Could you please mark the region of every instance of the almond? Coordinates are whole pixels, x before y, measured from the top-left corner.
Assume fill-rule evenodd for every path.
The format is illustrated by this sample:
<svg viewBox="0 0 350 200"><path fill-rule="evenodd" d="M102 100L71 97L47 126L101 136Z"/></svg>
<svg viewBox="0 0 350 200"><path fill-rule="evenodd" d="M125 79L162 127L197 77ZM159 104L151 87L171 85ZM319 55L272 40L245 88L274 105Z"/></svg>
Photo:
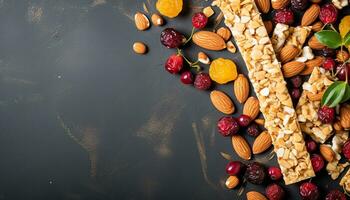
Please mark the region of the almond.
<svg viewBox="0 0 350 200"><path fill-rule="evenodd" d="M336 120L333 124L333 128L337 131L343 131L343 128L340 121L338 120Z"/></svg>
<svg viewBox="0 0 350 200"><path fill-rule="evenodd" d="M326 161L331 162L335 159L335 153L330 146L323 144L321 144L320 147L320 152L322 156L323 156Z"/></svg>
<svg viewBox="0 0 350 200"><path fill-rule="evenodd" d="M222 27L218 29L216 33L222 37L225 41L228 41L231 37L231 32L228 28L224 27Z"/></svg>
<svg viewBox="0 0 350 200"><path fill-rule="evenodd" d="M247 200L268 200L264 195L258 192L254 191L251 191L246 193Z"/></svg>
<svg viewBox="0 0 350 200"><path fill-rule="evenodd" d="M159 15L155 13L155 15L154 13L151 17L151 20L153 24L153 25L157 26L161 26L165 23L164 22L163 18Z"/></svg>
<svg viewBox="0 0 350 200"><path fill-rule="evenodd" d="M283 65L282 68L283 73L284 77L289 78L299 74L302 70L303 72L304 66L305 68L305 63L300 62L296 61L292 61L290 62L289 62Z"/></svg>
<svg viewBox="0 0 350 200"><path fill-rule="evenodd" d="M255 140L253 144L252 151L253 149L253 154L259 154L263 152L268 149L272 145L272 141L271 137L267 131L263 131Z"/></svg>
<svg viewBox="0 0 350 200"><path fill-rule="evenodd" d="M232 53L236 53L236 49L237 50L235 46L232 41L228 41L226 44L227 48L228 51Z"/></svg>
<svg viewBox="0 0 350 200"><path fill-rule="evenodd" d="M290 0L272 0L271 3L273 8L276 9L280 9L284 8L288 6L290 2Z"/></svg>
<svg viewBox="0 0 350 200"><path fill-rule="evenodd" d="M310 47L311 48L315 50L321 50L325 48L326 46L324 45L320 42L318 40L314 34L310 39L309 38L308 44Z"/></svg>
<svg viewBox="0 0 350 200"><path fill-rule="evenodd" d="M234 104L233 103L229 96L228 96L223 92L216 90L215 90L210 93L210 98L212 103L217 110L225 114L232 114L235 110Z"/></svg>
<svg viewBox="0 0 350 200"><path fill-rule="evenodd" d="M219 35L213 32L207 31L199 31L194 34L192 39L195 44L205 49L217 51L222 50L226 48L226 44L223 38Z"/></svg>
<svg viewBox="0 0 350 200"><path fill-rule="evenodd" d="M311 30L312 28L312 31L316 32L321 31L324 25L321 21L317 21L319 22L316 22L313 24Z"/></svg>
<svg viewBox="0 0 350 200"><path fill-rule="evenodd" d="M271 6L270 4L270 0L255 0L255 2L260 12L265 13L265 14L269 12Z"/></svg>
<svg viewBox="0 0 350 200"><path fill-rule="evenodd" d="M258 116L260 111L259 100L255 97L249 97L246 101L243 108L243 114L244 114L248 116L253 120Z"/></svg>
<svg viewBox="0 0 350 200"><path fill-rule="evenodd" d="M247 78L242 74L239 74L237 78L234 82L234 93L236 97L236 98L240 103L244 103L247 99L249 96L249 82Z"/></svg>
<svg viewBox="0 0 350 200"><path fill-rule="evenodd" d="M318 92L320 93L314 94L312 93L307 91L307 93L306 93L309 100L312 101L321 101L322 97L324 93L324 91L322 92Z"/></svg>
<svg viewBox="0 0 350 200"><path fill-rule="evenodd" d="M140 54L145 54L147 50L147 48L145 44L141 42L135 42L133 45L133 49L135 53Z"/></svg>
<svg viewBox="0 0 350 200"><path fill-rule="evenodd" d="M287 45L283 47L280 52L280 61L283 63L285 63L292 60L301 53L300 52L300 51L296 46L292 45Z"/></svg>
<svg viewBox="0 0 350 200"><path fill-rule="evenodd" d="M264 126L265 122L265 120L263 119L258 119L254 120L255 123L261 126Z"/></svg>
<svg viewBox="0 0 350 200"><path fill-rule="evenodd" d="M315 66L316 67L320 67L323 63L325 59L323 56L316 56L314 59L310 60L305 63L305 67L304 70L299 74L302 75L310 75L312 72Z"/></svg>
<svg viewBox="0 0 350 200"><path fill-rule="evenodd" d="M226 181L225 184L228 189L234 189L239 183L239 178L238 180L237 176L229 176Z"/></svg>
<svg viewBox="0 0 350 200"><path fill-rule="evenodd" d="M345 129L349 129L350 127L350 105L346 104L344 105L342 105L340 109L340 120L341 126Z"/></svg>
<svg viewBox="0 0 350 200"><path fill-rule="evenodd" d="M249 145L245 139L241 136L239 135L235 135L233 136L232 137L232 142L233 148L239 157L245 160L250 160L251 158L251 150Z"/></svg>
<svg viewBox="0 0 350 200"><path fill-rule="evenodd" d="M139 12L138 12L134 15L134 19L135 23L137 29L141 31L147 30L150 26L150 23L147 17L143 13Z"/></svg>
<svg viewBox="0 0 350 200"><path fill-rule="evenodd" d="M320 11L320 6L317 4L312 4L305 12L302 18L301 25L302 26L307 26L311 24L318 18Z"/></svg>
<svg viewBox="0 0 350 200"><path fill-rule="evenodd" d="M273 25L271 21L269 20L263 22L267 32L269 35L273 30Z"/></svg>

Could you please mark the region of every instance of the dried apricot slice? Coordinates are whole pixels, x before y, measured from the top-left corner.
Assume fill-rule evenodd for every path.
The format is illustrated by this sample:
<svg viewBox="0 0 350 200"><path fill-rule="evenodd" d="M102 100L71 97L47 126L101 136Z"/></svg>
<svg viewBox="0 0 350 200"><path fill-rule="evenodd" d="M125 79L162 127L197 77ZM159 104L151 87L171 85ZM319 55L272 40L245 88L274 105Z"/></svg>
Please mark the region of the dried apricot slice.
<svg viewBox="0 0 350 200"><path fill-rule="evenodd" d="M236 79L238 75L237 72L237 68L235 63L231 60L229 59L219 58L217 59L216 59L211 63L209 71L209 74L212 80L220 84L225 84Z"/></svg>
<svg viewBox="0 0 350 200"><path fill-rule="evenodd" d="M183 6L183 0L158 0L156 4L156 7L159 12L163 15L170 18L173 18L179 15L179 14L182 10Z"/></svg>

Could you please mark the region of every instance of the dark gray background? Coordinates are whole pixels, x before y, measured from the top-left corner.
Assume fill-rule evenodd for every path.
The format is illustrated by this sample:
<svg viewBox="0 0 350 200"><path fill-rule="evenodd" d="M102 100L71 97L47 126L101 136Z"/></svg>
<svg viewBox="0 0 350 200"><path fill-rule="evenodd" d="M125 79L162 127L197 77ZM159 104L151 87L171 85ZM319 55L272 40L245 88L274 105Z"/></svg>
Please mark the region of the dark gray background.
<svg viewBox="0 0 350 200"><path fill-rule="evenodd" d="M220 152L226 152L233 155L230 140L217 134L215 127L217 119L222 116L210 105L208 93L180 84L179 77L168 74L163 67L164 60L174 51L166 49L159 43L159 34L162 28L154 27L145 32L140 32L135 29L132 19L135 12L142 10L142 4L148 1L132 0L0 0L0 159L0 199L70 199L75 200L100 199L239 199L246 196L237 197L237 190L229 191L222 186L226 177L224 169L227 161L220 156ZM194 2L185 1L185 9L182 15L174 20L167 20L167 26L173 26L188 35L191 29L190 11L209 4L209 2L198 0ZM149 45L151 51L145 56L135 55L132 50L133 41L143 41ZM234 59L238 64L240 71L246 73L239 54L208 52L211 57L222 57ZM330 178L326 175L314 180L323 188L328 187ZM255 158L267 165L274 165L276 160L268 161L268 153ZM192 46L185 49L186 55L193 58L199 51ZM285 187L294 199L298 197L296 186ZM232 96L232 83L220 88ZM249 184L245 191L253 189L263 191L263 186L255 187ZM332 181L330 188L336 187L337 183ZM155 11L153 6L148 6L151 13ZM202 66L207 70L208 66Z"/></svg>

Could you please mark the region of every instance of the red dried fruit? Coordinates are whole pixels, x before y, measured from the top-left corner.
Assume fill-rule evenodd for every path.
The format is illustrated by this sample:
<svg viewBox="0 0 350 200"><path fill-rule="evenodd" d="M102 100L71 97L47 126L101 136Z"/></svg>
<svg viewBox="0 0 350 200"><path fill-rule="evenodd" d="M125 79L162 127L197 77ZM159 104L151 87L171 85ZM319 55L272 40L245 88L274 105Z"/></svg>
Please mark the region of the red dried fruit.
<svg viewBox="0 0 350 200"><path fill-rule="evenodd" d="M184 35L172 28L165 28L161 33L160 40L163 45L168 48L177 48L184 44L184 42L186 41L186 37L185 39Z"/></svg>
<svg viewBox="0 0 350 200"><path fill-rule="evenodd" d="M273 184L268 185L265 192L266 192L266 196L267 196L269 200L282 200L285 196L285 192L282 187L275 183L271 183Z"/></svg>
<svg viewBox="0 0 350 200"><path fill-rule="evenodd" d="M195 78L194 85L197 89L204 90L206 90L210 88L212 83L211 79L210 78L209 74L203 72L198 74L197 74Z"/></svg>
<svg viewBox="0 0 350 200"><path fill-rule="evenodd" d="M318 118L320 119L322 123L332 123L334 120L335 116L335 112L334 108L326 107L328 106L325 106L321 107L318 111Z"/></svg>
<svg viewBox="0 0 350 200"><path fill-rule="evenodd" d="M282 173L280 168L278 167L272 166L268 168L268 173L270 177L270 179L276 181L276 180L280 180L282 177Z"/></svg>
<svg viewBox="0 0 350 200"><path fill-rule="evenodd" d="M303 200L317 200L319 197L320 196L318 188L316 185L310 182L306 182L300 185L299 190L300 196L301 196Z"/></svg>
<svg viewBox="0 0 350 200"><path fill-rule="evenodd" d="M301 94L301 93L300 89L296 88L293 88L291 94L291 98L292 96L293 100L298 100L300 98Z"/></svg>
<svg viewBox="0 0 350 200"><path fill-rule="evenodd" d="M226 173L231 176L238 176L244 169L244 164L239 161L232 161L228 163L226 167Z"/></svg>
<svg viewBox="0 0 350 200"><path fill-rule="evenodd" d="M208 20L207 16L203 13L201 12L197 12L199 13L195 13L192 18L192 23L193 27L197 28L198 29L204 28L207 24Z"/></svg>
<svg viewBox="0 0 350 200"><path fill-rule="evenodd" d="M342 152L344 156L348 159L350 159L350 140L348 140L343 146Z"/></svg>
<svg viewBox="0 0 350 200"><path fill-rule="evenodd" d="M335 56L336 52L335 50L327 47L325 48L321 49L323 50L315 51L316 55L321 55L325 57L331 57Z"/></svg>
<svg viewBox="0 0 350 200"><path fill-rule="evenodd" d="M301 76L295 76L291 78L290 77L290 82L293 87L295 88L299 88L302 84L303 81L302 80Z"/></svg>
<svg viewBox="0 0 350 200"><path fill-rule="evenodd" d="M174 74L179 73L180 71L183 67L183 57L181 55L173 54L167 60L165 64L165 68L169 73Z"/></svg>
<svg viewBox="0 0 350 200"><path fill-rule="evenodd" d="M336 69L337 73L337 76L339 80L344 81L346 80L346 75L348 76L349 80L348 82L350 82L350 66L349 64L343 65L344 64L339 64Z"/></svg>
<svg viewBox="0 0 350 200"><path fill-rule="evenodd" d="M253 184L260 184L264 183L266 176L265 168L259 163L257 162L251 162L253 163L249 163L247 166L245 174L245 179L246 177L247 181Z"/></svg>
<svg viewBox="0 0 350 200"><path fill-rule="evenodd" d="M237 121L234 117L230 117L227 116L220 118L217 124L218 130L224 137L230 136L236 134L238 134L237 133L239 129L239 125Z"/></svg>
<svg viewBox="0 0 350 200"><path fill-rule="evenodd" d="M331 70L335 68L336 64L335 60L332 58L328 57L328 59L327 57L322 65L323 68L327 70Z"/></svg>
<svg viewBox="0 0 350 200"><path fill-rule="evenodd" d="M340 191L336 189L332 190L326 195L325 200L345 200L347 199L345 195L345 194Z"/></svg>
<svg viewBox="0 0 350 200"><path fill-rule="evenodd" d="M243 114L241 115L237 118L238 122L241 127L245 127L249 125L251 121L251 118L248 116Z"/></svg>
<svg viewBox="0 0 350 200"><path fill-rule="evenodd" d="M310 1L306 0L291 0L291 4L292 8L299 11L304 10L305 10L308 5L308 2Z"/></svg>
<svg viewBox="0 0 350 200"><path fill-rule="evenodd" d="M308 151L310 153L315 152L317 149L317 143L314 141L310 139L306 141L307 152Z"/></svg>
<svg viewBox="0 0 350 200"><path fill-rule="evenodd" d="M324 168L325 164L323 157L317 154L313 154L311 157L311 161L313 168L316 173L321 171Z"/></svg>
<svg viewBox="0 0 350 200"><path fill-rule="evenodd" d="M250 124L247 128L247 132L250 136L257 137L260 133L258 125L254 123Z"/></svg>
<svg viewBox="0 0 350 200"><path fill-rule="evenodd" d="M275 15L274 13L274 18L273 18L275 23L281 23L289 25L292 25L294 22L294 15L293 11L287 8L283 8L285 9L276 10Z"/></svg>
<svg viewBox="0 0 350 200"><path fill-rule="evenodd" d="M325 24L331 24L335 22L337 20L338 12L337 8L331 3L327 3L321 7L319 17L321 21Z"/></svg>
<svg viewBox="0 0 350 200"><path fill-rule="evenodd" d="M193 82L193 76L191 72L189 71L183 71L185 72L181 73L181 79L180 79L182 83L187 84L192 84Z"/></svg>

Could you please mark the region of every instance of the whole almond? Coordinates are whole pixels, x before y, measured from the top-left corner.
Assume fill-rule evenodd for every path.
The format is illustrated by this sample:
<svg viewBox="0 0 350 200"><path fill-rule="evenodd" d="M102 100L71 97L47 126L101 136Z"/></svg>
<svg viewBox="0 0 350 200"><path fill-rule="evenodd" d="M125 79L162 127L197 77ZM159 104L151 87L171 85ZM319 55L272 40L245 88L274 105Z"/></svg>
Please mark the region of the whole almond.
<svg viewBox="0 0 350 200"><path fill-rule="evenodd" d="M265 14L269 12L271 6L270 4L270 0L255 0L255 2L260 12L261 11L262 13L266 13Z"/></svg>
<svg viewBox="0 0 350 200"><path fill-rule="evenodd" d="M341 124L340 120L336 120L333 124L333 128L337 131L343 131L344 130Z"/></svg>
<svg viewBox="0 0 350 200"><path fill-rule="evenodd" d="M349 129L350 127L350 105L348 104L344 104L346 105L342 105L340 109L340 120L341 126L345 129Z"/></svg>
<svg viewBox="0 0 350 200"><path fill-rule="evenodd" d="M238 186L239 182L239 178L238 180L237 176L229 176L226 181L225 184L228 189L233 189Z"/></svg>
<svg viewBox="0 0 350 200"><path fill-rule="evenodd" d="M134 19L135 23L137 29L141 31L147 30L150 26L150 23L147 17L143 13L139 12L138 12L134 15Z"/></svg>
<svg viewBox="0 0 350 200"><path fill-rule="evenodd" d="M265 120L263 119L255 119L254 122L259 125L262 126L264 126L265 122Z"/></svg>
<svg viewBox="0 0 350 200"><path fill-rule="evenodd" d="M263 22L267 32L269 35L273 30L273 25L271 21L269 20Z"/></svg>
<svg viewBox="0 0 350 200"><path fill-rule="evenodd" d="M239 157L245 160L250 160L251 158L251 150L249 145L245 139L241 136L239 135L235 135L233 136L232 137L232 144L233 148Z"/></svg>
<svg viewBox="0 0 350 200"><path fill-rule="evenodd" d="M323 56L316 56L314 59L310 60L305 63L305 67L304 70L299 74L302 75L310 75L312 72L315 66L316 67L320 67L323 63L325 59Z"/></svg>
<svg viewBox="0 0 350 200"><path fill-rule="evenodd" d="M326 161L331 162L335 159L335 153L330 146L323 144L321 144L320 147L320 152L322 156L323 156Z"/></svg>
<svg viewBox="0 0 350 200"><path fill-rule="evenodd" d="M318 40L314 34L310 39L309 38L308 44L310 47L311 48L315 50L321 50L325 48L326 46L320 42Z"/></svg>
<svg viewBox="0 0 350 200"><path fill-rule="evenodd" d="M152 15L151 18L152 23L156 26L162 26L164 23L164 19L159 15L155 13L155 14Z"/></svg>
<svg viewBox="0 0 350 200"><path fill-rule="evenodd" d="M215 90L210 93L210 98L212 103L217 110L225 114L232 114L235 110L234 104L233 103L229 96L228 96L223 92L216 90Z"/></svg>
<svg viewBox="0 0 350 200"><path fill-rule="evenodd" d="M253 154L259 154L263 152L272 146L272 141L271 137L267 131L263 131L255 140L253 144L252 151L253 149Z"/></svg>
<svg viewBox="0 0 350 200"><path fill-rule="evenodd" d="M231 37L231 32L228 28L224 27L222 27L218 29L216 33L222 37L225 41L228 41Z"/></svg>
<svg viewBox="0 0 350 200"><path fill-rule="evenodd" d="M234 93L238 102L243 103L246 101L249 96L249 82L247 78L242 74L239 74L237 78L234 82Z"/></svg>
<svg viewBox="0 0 350 200"><path fill-rule="evenodd" d="M283 47L280 52L280 61L283 63L285 63L292 60L301 53L300 52L300 51L296 46L292 45L287 45Z"/></svg>
<svg viewBox="0 0 350 200"><path fill-rule="evenodd" d="M246 193L247 200L268 200L264 195L258 192L254 191L251 191Z"/></svg>
<svg viewBox="0 0 350 200"><path fill-rule="evenodd" d="M290 0L271 0L272 7L275 9L280 9L284 8L288 6L290 2Z"/></svg>
<svg viewBox="0 0 350 200"><path fill-rule="evenodd" d="M312 31L316 32L321 31L324 25L321 21L317 21L319 22L314 22L316 23L312 24Z"/></svg>
<svg viewBox="0 0 350 200"><path fill-rule="evenodd" d="M243 114L248 116L253 120L258 116L260 111L259 100L257 98L253 97L249 97L246 101L243 107Z"/></svg>
<svg viewBox="0 0 350 200"><path fill-rule="evenodd" d="M226 48L226 44L223 38L219 35L213 32L207 31L198 31L200 32L196 32L193 36L192 39L195 44L205 49L217 51L222 50Z"/></svg>
<svg viewBox="0 0 350 200"><path fill-rule="evenodd" d="M135 53L140 54L145 54L147 50L147 48L145 44L141 42L135 42L133 45L133 49Z"/></svg>
<svg viewBox="0 0 350 200"><path fill-rule="evenodd" d="M318 18L320 11L320 6L317 4L312 4L305 12L302 18L301 25L303 26L307 26L311 24Z"/></svg>
<svg viewBox="0 0 350 200"><path fill-rule="evenodd" d="M312 101L321 101L323 95L325 91L317 93L318 94L314 94L312 93L307 91L307 93L306 93L309 100Z"/></svg>
<svg viewBox="0 0 350 200"><path fill-rule="evenodd" d="M292 62L285 63L282 67L282 69L284 77L289 78L299 74L304 69L305 65L306 64L301 62L295 61L290 61Z"/></svg>

